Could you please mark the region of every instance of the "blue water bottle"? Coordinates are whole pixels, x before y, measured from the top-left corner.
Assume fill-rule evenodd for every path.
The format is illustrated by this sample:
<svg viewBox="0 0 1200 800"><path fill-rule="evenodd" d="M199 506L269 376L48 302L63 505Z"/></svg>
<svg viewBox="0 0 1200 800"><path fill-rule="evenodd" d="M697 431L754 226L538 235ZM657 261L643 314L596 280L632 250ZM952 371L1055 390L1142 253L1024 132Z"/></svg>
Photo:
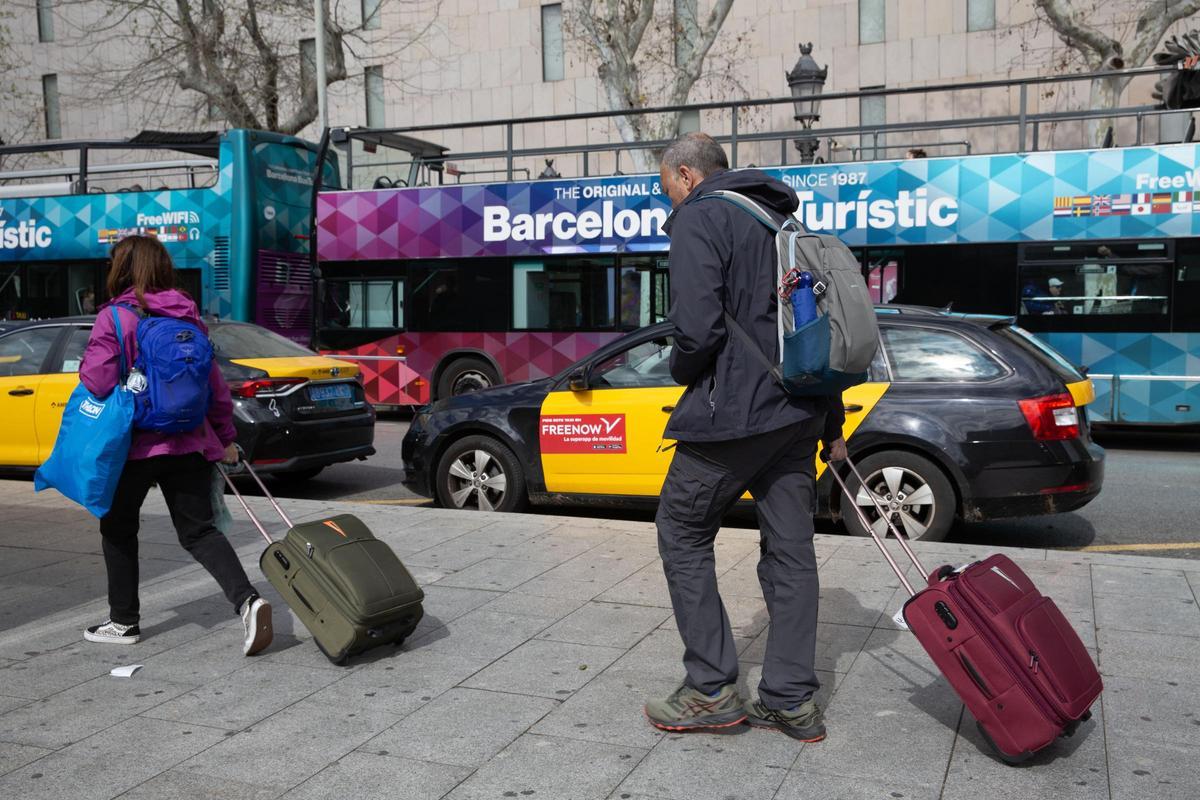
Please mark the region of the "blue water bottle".
<svg viewBox="0 0 1200 800"><path fill-rule="evenodd" d="M808 272L802 272L792 292L791 297L794 319L794 325L797 330L814 321L817 317L816 298L813 292L813 275Z"/></svg>

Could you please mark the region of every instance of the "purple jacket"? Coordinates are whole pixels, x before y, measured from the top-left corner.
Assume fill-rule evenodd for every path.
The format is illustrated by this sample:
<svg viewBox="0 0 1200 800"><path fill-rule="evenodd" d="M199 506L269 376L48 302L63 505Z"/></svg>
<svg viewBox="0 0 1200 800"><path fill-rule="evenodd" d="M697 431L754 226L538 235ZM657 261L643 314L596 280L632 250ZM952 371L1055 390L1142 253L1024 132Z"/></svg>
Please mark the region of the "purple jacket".
<svg viewBox="0 0 1200 800"><path fill-rule="evenodd" d="M162 455L179 455L200 452L210 461L220 461L225 447L234 442L236 434L232 416L233 405L230 390L214 361L210 374L211 403L205 424L193 431L171 434L134 429L129 459L142 459ZM79 372L81 382L97 397L106 397L119 383L119 350L110 302L102 305L90 336ZM188 296L177 290L145 293L146 304L151 313L191 321L207 332L199 317L196 305ZM126 308L117 308L120 317L127 368L133 364L136 348L136 329L139 316ZM131 288L112 302L138 306L136 296Z"/></svg>

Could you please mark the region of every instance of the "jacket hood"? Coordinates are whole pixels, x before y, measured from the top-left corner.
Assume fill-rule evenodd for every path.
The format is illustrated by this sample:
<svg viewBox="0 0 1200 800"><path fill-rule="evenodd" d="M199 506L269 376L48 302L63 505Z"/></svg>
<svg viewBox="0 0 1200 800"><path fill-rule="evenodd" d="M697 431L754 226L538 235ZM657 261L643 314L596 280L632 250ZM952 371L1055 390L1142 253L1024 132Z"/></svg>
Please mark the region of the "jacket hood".
<svg viewBox="0 0 1200 800"><path fill-rule="evenodd" d="M197 324L201 324L197 307L194 301L184 292L177 289L144 293L146 309L152 314L186 320ZM115 304L121 304L138 307L139 302L133 289L129 289L110 302L105 304L102 308Z"/></svg>
<svg viewBox="0 0 1200 800"><path fill-rule="evenodd" d="M717 190L733 191L746 196L764 206L781 214L790 215L796 211L799 204L795 191L783 182L758 169L738 169L723 171L708 177L693 189L685 203Z"/></svg>

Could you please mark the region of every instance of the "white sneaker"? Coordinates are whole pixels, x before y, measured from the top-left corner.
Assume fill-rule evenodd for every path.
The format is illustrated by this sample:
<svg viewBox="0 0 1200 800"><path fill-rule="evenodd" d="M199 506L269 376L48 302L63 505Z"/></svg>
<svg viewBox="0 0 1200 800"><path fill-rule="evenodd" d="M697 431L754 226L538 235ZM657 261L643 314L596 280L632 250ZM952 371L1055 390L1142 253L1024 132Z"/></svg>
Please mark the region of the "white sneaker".
<svg viewBox="0 0 1200 800"><path fill-rule="evenodd" d="M85 639L92 642L128 645L134 644L140 641L140 630L138 625L123 625L107 620L101 624L88 627L84 633Z"/></svg>
<svg viewBox="0 0 1200 800"><path fill-rule="evenodd" d="M271 608L268 602L260 597L255 597L245 604L241 614L245 630L243 654L247 656L253 655L263 650L271 643L273 636Z"/></svg>

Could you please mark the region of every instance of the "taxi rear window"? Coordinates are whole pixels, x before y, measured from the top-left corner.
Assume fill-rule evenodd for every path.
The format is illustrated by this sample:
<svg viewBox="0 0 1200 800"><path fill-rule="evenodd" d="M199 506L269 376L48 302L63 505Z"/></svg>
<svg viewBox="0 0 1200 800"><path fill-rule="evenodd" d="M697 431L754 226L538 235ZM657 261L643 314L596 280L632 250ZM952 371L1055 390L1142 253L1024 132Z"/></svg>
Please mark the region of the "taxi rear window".
<svg viewBox="0 0 1200 800"><path fill-rule="evenodd" d="M1014 325L994 328L1001 337L1016 345L1047 367L1067 384L1084 380L1084 377L1076 366L1072 364L1056 350L1021 327Z"/></svg>

